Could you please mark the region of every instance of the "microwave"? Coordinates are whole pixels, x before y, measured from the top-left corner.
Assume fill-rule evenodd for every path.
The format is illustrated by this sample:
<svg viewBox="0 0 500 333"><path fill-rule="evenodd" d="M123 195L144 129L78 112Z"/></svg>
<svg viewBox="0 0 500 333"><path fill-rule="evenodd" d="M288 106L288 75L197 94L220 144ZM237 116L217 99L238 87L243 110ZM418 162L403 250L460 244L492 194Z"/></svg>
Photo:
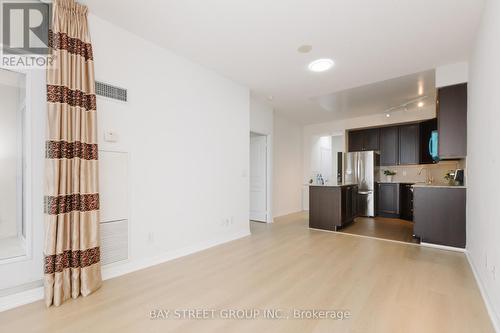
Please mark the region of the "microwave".
<svg viewBox="0 0 500 333"><path fill-rule="evenodd" d="M438 132L439 131L435 130L431 132L431 135L429 141L429 153L433 160L433 161L437 162L439 161L438 144Z"/></svg>

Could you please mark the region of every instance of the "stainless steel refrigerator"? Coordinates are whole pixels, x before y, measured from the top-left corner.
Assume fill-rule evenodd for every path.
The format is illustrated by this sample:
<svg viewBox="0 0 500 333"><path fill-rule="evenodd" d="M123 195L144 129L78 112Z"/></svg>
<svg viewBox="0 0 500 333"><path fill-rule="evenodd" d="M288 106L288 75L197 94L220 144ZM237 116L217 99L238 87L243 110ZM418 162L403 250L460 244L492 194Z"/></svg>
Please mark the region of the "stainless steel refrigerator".
<svg viewBox="0 0 500 333"><path fill-rule="evenodd" d="M358 184L358 211L361 216L374 217L375 215L375 174L378 170L379 160L379 153L375 151L366 151L362 152L356 152L346 153L344 157L344 183L349 184Z"/></svg>

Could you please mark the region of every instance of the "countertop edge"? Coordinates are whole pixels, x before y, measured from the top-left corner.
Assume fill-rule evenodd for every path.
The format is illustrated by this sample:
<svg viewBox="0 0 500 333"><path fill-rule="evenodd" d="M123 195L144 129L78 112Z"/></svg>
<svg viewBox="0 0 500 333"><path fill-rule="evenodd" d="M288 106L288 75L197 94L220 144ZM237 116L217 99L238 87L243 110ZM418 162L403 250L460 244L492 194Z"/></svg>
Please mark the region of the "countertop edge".
<svg viewBox="0 0 500 333"><path fill-rule="evenodd" d="M465 189L468 187L464 186L448 185L434 185L418 184L414 184L413 187L418 188L444 188L461 189Z"/></svg>
<svg viewBox="0 0 500 333"><path fill-rule="evenodd" d="M306 186L313 187L339 187L354 186L358 186L358 184L348 184L326 185L311 184L307 184Z"/></svg>

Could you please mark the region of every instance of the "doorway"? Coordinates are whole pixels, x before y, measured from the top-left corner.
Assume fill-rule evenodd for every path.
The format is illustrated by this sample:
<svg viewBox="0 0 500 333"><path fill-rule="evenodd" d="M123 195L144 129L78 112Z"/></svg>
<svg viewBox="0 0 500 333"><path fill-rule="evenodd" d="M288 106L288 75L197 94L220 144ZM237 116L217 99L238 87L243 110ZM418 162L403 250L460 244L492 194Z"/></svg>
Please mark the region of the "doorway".
<svg viewBox="0 0 500 333"><path fill-rule="evenodd" d="M268 188L270 172L268 150L268 136L252 132L250 134L250 207L250 220L265 223L269 222L269 194Z"/></svg>

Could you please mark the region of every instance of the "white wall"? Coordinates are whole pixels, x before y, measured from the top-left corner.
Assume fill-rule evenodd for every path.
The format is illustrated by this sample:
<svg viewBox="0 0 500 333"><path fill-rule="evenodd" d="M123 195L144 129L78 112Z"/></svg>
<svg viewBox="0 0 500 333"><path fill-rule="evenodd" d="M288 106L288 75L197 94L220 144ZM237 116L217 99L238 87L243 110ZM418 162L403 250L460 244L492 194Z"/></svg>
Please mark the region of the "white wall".
<svg viewBox="0 0 500 333"><path fill-rule="evenodd" d="M436 80L435 80L437 88L463 83L468 81L468 62L459 62L461 63L450 64L442 66L437 67L435 73Z"/></svg>
<svg viewBox="0 0 500 333"><path fill-rule="evenodd" d="M255 97L251 96L250 101L250 130L255 133L269 135L273 133L274 113L273 107L266 103L261 101Z"/></svg>
<svg viewBox="0 0 500 333"><path fill-rule="evenodd" d="M16 212L17 208L17 181L16 183L18 160L18 116L20 116L19 103L19 90L16 86L17 82L12 82L9 84L4 84L0 83L0 99L1 103L0 112L0 243L2 238L12 237L17 235L17 216ZM2 71L1 75L15 76L12 72Z"/></svg>
<svg viewBox="0 0 500 333"><path fill-rule="evenodd" d="M139 260L215 241L222 241L249 234L249 195L248 184L249 162L249 90L202 67L192 63L108 23L92 15L90 21L95 57L96 79L129 89L129 102L125 104L100 99L98 105L101 139L104 129L114 129L120 137L119 143L100 142L100 149L129 151L131 260ZM223 223L227 219L233 222L228 226ZM154 241L150 239L149 233L154 233Z"/></svg>
<svg viewBox="0 0 500 333"><path fill-rule="evenodd" d="M274 189L273 204L274 216L277 217L300 211L302 210L302 190L303 186L302 177L302 126L275 113L274 122Z"/></svg>
<svg viewBox="0 0 500 333"><path fill-rule="evenodd" d="M233 82L91 15L89 19L95 55L96 79L128 89L129 103L122 103L99 98L98 103L100 149L129 152L130 251L131 257L128 267L140 266L159 259L205 247L249 234L249 192L248 188L249 148L249 90ZM34 244L33 257L20 263L0 265L0 289L42 279L43 206L44 124L46 106L44 72L38 71L34 74L32 99L33 125L33 218ZM118 133L119 141L115 143L102 142L104 129L112 129ZM222 222L227 219L233 222L228 225Z"/></svg>
<svg viewBox="0 0 500 333"><path fill-rule="evenodd" d="M319 136L312 142L311 155L311 167L313 176L321 174L324 179L331 183L331 178L333 170L332 159L332 136ZM314 181L317 178L312 177Z"/></svg>
<svg viewBox="0 0 500 333"><path fill-rule="evenodd" d="M500 151L497 146L500 141L500 101L499 97L500 85L500 1L490 0L486 3L470 67L468 93L469 97L468 114L468 156L467 160L468 172L467 207L467 248L472 263L492 307L498 330L500 331L500 229L498 206L499 200L498 190L500 187L500 179L497 175L500 169Z"/></svg>
<svg viewBox="0 0 500 333"><path fill-rule="evenodd" d="M267 174L267 223L273 222L273 197L274 193L273 188L273 160L274 148L273 150L274 142L274 111L273 107L263 102L252 96L250 97L250 131L259 134L267 135L267 159L268 163Z"/></svg>

